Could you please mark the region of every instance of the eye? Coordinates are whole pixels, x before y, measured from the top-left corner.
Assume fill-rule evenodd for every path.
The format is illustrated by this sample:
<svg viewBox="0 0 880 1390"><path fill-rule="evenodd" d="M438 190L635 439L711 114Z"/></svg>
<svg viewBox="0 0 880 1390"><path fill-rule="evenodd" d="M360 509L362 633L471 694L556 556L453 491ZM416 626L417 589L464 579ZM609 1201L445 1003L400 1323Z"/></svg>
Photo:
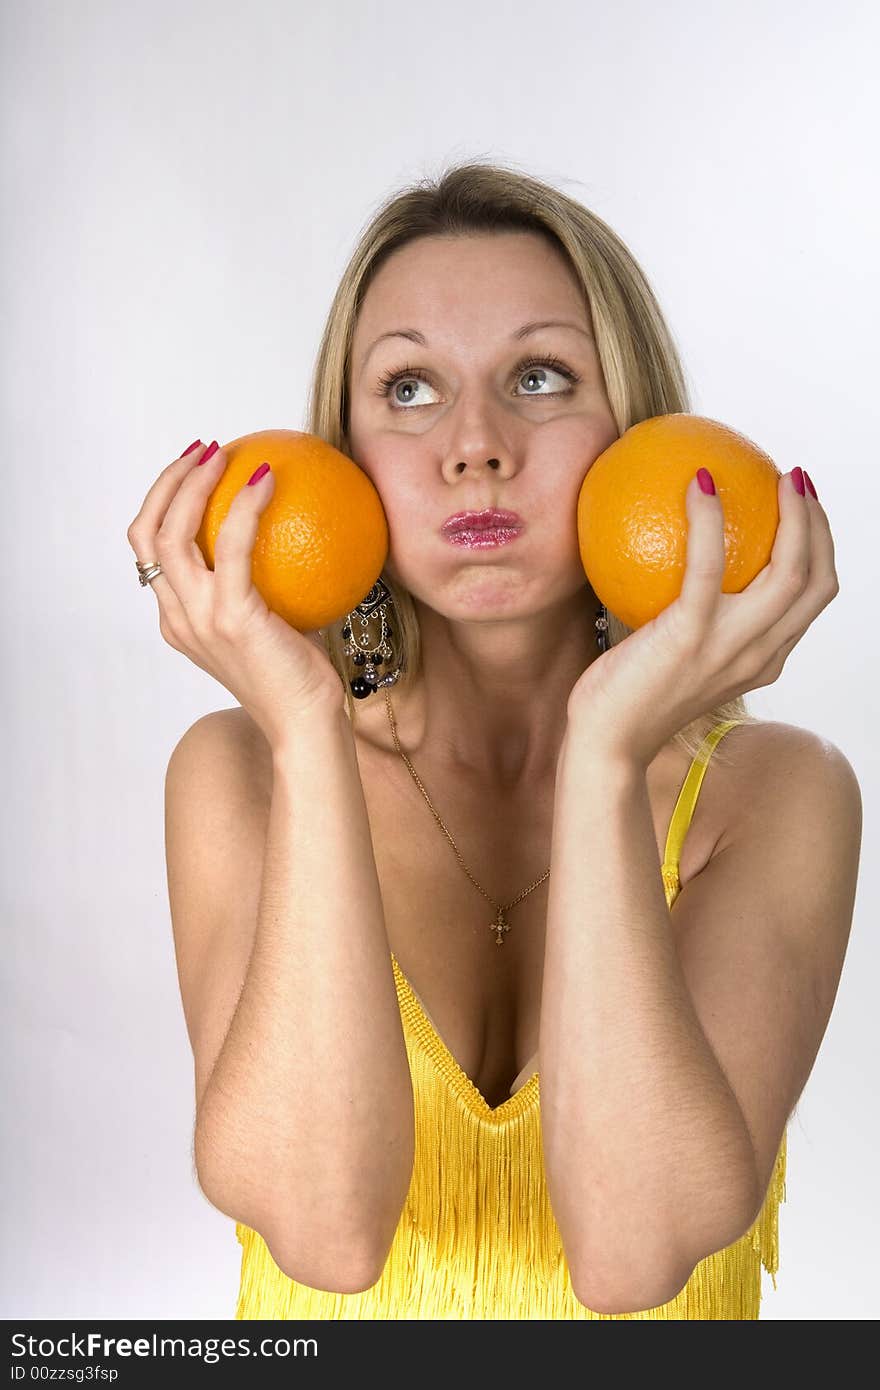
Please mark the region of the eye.
<svg viewBox="0 0 880 1390"><path fill-rule="evenodd" d="M407 366L398 371L390 371L382 375L377 385L376 392L380 397L389 397L394 386L399 383L411 388L417 381L430 385L428 375L419 367ZM411 401L403 402L389 402L392 409L407 409Z"/></svg>
<svg viewBox="0 0 880 1390"><path fill-rule="evenodd" d="M516 376L527 375L531 379L542 375L546 377L545 368L549 368L552 372L561 376L572 386L578 383L580 379L575 372L564 363L554 356L548 356L541 358L527 358L518 363L514 370ZM560 391L552 391L545 394L554 396L571 394L570 389ZM529 392L526 394L536 394L536 392Z"/></svg>
<svg viewBox="0 0 880 1390"><path fill-rule="evenodd" d="M524 358L514 366L513 374L518 379L528 373L528 379L532 381L538 380L539 386L546 383L546 369L560 376L569 383L565 390L545 391L528 390L525 394L543 398L565 396L573 393L573 388L580 380L579 376L557 357L551 356ZM426 371L420 367L407 366L384 373L377 384L376 393L382 397L389 397L397 384L413 386L417 381L431 386L430 378ZM389 404L393 410L408 410L413 401L402 402L395 397Z"/></svg>

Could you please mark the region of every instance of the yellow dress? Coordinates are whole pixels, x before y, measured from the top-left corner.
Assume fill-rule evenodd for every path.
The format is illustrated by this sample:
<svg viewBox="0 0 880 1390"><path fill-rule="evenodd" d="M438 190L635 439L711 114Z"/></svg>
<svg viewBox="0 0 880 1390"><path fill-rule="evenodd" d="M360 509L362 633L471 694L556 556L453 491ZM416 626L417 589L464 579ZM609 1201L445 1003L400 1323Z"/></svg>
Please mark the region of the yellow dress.
<svg viewBox="0 0 880 1390"><path fill-rule="evenodd" d="M314 1289L288 1278L275 1264L261 1235L239 1222L235 1227L243 1254L236 1319L368 1319L372 1320L453 1319L758 1319L761 1296L761 1265L775 1279L778 1263L778 1205L785 1197L786 1134L782 1140L764 1205L752 1228L732 1245L703 1259L674 1300L653 1309L621 1314L595 1313L579 1302L572 1289L560 1236L548 1198L542 1155L538 1072L498 1107L491 1108L435 1032L392 953L392 962L412 1078L415 1119L415 1156L410 1188L383 1272L376 1284L361 1292L343 1294ZM672 815L661 872L670 909L680 888L677 865L708 761L719 739L740 720L716 724L693 761Z"/></svg>

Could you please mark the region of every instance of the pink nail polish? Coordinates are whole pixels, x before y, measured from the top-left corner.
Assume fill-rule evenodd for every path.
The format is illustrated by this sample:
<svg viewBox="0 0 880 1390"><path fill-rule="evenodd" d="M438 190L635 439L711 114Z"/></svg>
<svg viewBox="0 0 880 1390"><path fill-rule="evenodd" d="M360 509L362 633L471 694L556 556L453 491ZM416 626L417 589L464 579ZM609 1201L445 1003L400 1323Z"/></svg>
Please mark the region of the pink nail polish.
<svg viewBox="0 0 880 1390"><path fill-rule="evenodd" d="M714 495L716 491L713 478L710 472L706 468L702 467L697 472L697 476L700 488L704 494Z"/></svg>
<svg viewBox="0 0 880 1390"><path fill-rule="evenodd" d="M270 470L270 466L268 462L263 462L253 474L249 480L248 485L254 485L264 477Z"/></svg>
<svg viewBox="0 0 880 1390"><path fill-rule="evenodd" d="M804 469L803 474L805 483L812 497L816 500L818 500L818 496L809 474Z"/></svg>
<svg viewBox="0 0 880 1390"><path fill-rule="evenodd" d="M217 452L219 445L215 439L209 446L200 460L198 466L205 464Z"/></svg>
<svg viewBox="0 0 880 1390"><path fill-rule="evenodd" d="M802 469L797 465L792 471L792 480L795 488L801 497L805 495L804 479Z"/></svg>
<svg viewBox="0 0 880 1390"><path fill-rule="evenodd" d="M200 446L202 442L200 439L196 439L179 457L184 457L188 455Z"/></svg>

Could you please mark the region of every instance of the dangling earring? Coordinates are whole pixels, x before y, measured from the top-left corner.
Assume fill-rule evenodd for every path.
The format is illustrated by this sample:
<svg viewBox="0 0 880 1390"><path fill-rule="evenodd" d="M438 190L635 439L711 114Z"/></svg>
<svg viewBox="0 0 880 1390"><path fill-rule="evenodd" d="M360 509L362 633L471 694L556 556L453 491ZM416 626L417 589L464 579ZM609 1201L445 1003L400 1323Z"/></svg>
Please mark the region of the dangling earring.
<svg viewBox="0 0 880 1390"><path fill-rule="evenodd" d="M609 628L607 608L603 603L598 607L595 625L597 633L597 644L601 654L608 650L610 645Z"/></svg>
<svg viewBox="0 0 880 1390"><path fill-rule="evenodd" d="M348 683L355 698L362 699L384 687L393 685L402 673L400 664L379 679L375 668L393 659L394 654L389 639L395 635L389 621L395 603L390 591L380 577L365 598L346 616L341 634L346 641L344 652L356 666L364 668L362 673ZM367 631L378 620L380 627L378 638L373 630Z"/></svg>

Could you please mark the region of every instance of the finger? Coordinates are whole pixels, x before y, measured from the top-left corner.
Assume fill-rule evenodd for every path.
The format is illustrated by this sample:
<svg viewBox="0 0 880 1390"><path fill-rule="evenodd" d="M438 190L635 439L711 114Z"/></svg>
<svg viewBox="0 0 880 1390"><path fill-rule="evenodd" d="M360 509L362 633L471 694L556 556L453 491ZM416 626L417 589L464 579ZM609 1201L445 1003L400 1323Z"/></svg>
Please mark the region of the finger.
<svg viewBox="0 0 880 1390"><path fill-rule="evenodd" d="M824 507L806 491L805 496L800 497L793 485L791 474L787 474L780 485L780 505L789 504L789 515L796 523L791 529L801 535L804 552L796 563L790 558L784 541L780 542L781 520L770 563L762 573L772 574L774 565L788 566L789 602L767 634L766 645L768 650L794 646L818 614L829 604L839 591L839 580L836 572L833 536ZM795 563L801 564L806 575L800 590L796 591L801 571L795 569ZM771 577L767 588L773 588Z"/></svg>
<svg viewBox="0 0 880 1390"><path fill-rule="evenodd" d="M807 488L807 508L811 523L811 539L810 588L815 585L818 593L828 595L826 602L839 591L839 581L836 568L834 540L826 511L818 498L813 498Z"/></svg>
<svg viewBox="0 0 880 1390"><path fill-rule="evenodd" d="M233 499L226 517L220 527L215 542L214 571L214 592L215 610L231 613L240 610L255 591L252 579L252 561L260 520L274 493L274 474L268 465L262 476L258 467L249 482L243 485Z"/></svg>
<svg viewBox="0 0 880 1390"><path fill-rule="evenodd" d="M184 475L170 501L156 537L156 545L164 572L178 593L210 572L201 549L195 539L201 526L207 504L228 462L228 455L213 441L197 463Z"/></svg>
<svg viewBox="0 0 880 1390"><path fill-rule="evenodd" d="M770 583L768 590L776 607L771 616L772 621L777 621L806 588L809 578L811 559L811 525L807 499L799 494L794 481L794 469L779 478L777 488L780 518L770 557Z"/></svg>
<svg viewBox="0 0 880 1390"><path fill-rule="evenodd" d="M161 572L148 582L156 593L161 617L172 622L179 628L186 622L186 615L176 589L175 581L169 577L169 563L173 571L175 566L160 537L171 509L190 476L197 476L203 471L199 466L208 448L199 441L195 449L191 448L163 470L147 494L140 511L129 527L128 538L139 562L159 562L162 567ZM210 468L210 460L203 468Z"/></svg>
<svg viewBox="0 0 880 1390"><path fill-rule="evenodd" d="M688 484L685 500L688 525L686 567L680 595L684 614L701 630L710 624L720 601L725 564L724 517L720 495L703 493L696 474Z"/></svg>
<svg viewBox="0 0 880 1390"><path fill-rule="evenodd" d="M137 554L138 549L153 547L156 534L161 526L169 506L184 479L204 454L206 447L198 440L197 448L189 450L175 460L161 472L146 495L139 511L128 528L127 537L139 560L152 560L156 558L154 551L147 555Z"/></svg>

